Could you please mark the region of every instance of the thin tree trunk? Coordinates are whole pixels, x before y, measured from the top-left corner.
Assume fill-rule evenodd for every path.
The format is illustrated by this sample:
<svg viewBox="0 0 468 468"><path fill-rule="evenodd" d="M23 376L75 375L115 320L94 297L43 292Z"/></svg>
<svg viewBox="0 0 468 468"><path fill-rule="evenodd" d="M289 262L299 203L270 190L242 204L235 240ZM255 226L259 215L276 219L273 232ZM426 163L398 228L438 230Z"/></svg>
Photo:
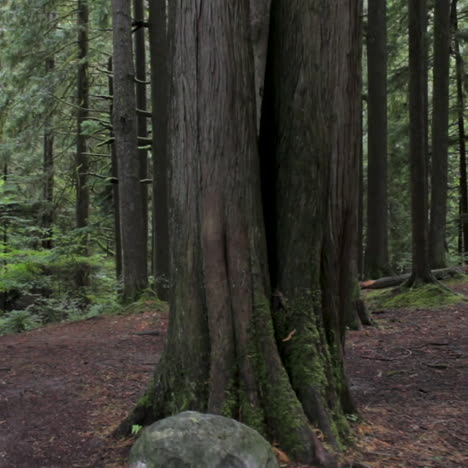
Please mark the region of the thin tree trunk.
<svg viewBox="0 0 468 468"><path fill-rule="evenodd" d="M457 110L457 118L459 149L459 164L460 174L459 178L460 204L460 226L462 242L462 246L461 253L464 257L465 263L468 263L468 200L467 177L466 139L465 128L465 105L463 85L464 75L464 64L460 49L459 40L455 33L454 42L454 51L456 63ZM452 0L451 21L454 32L458 32L457 0Z"/></svg>
<svg viewBox="0 0 468 468"><path fill-rule="evenodd" d="M45 231L45 237L42 242L43 248L50 249L53 247L52 232L52 227L54 219L53 214L54 180L54 133L52 125L52 116L49 114L44 125L43 163L44 186L43 191L43 197L44 205L41 223ZM55 67L55 60L51 58L46 60L46 75L52 73Z"/></svg>
<svg viewBox="0 0 468 468"><path fill-rule="evenodd" d="M170 253L168 228L169 224L168 209L168 164L167 130L169 103L169 61L168 12L166 8L170 5L164 0L149 0L149 23L151 62L152 117L153 195L153 248L152 263L158 297L163 300L169 300L169 269Z"/></svg>
<svg viewBox="0 0 468 468"><path fill-rule="evenodd" d="M141 200L140 166L138 156L137 141L136 106L133 63L130 4L125 0L112 0L113 24L113 44L114 92L113 125L119 173L119 182L120 224L122 248L123 290L123 299L125 303L136 299L141 292L147 287L147 248L145 240L145 234L144 219Z"/></svg>
<svg viewBox="0 0 468 468"><path fill-rule="evenodd" d="M87 153L87 137L82 133L82 129L83 122L89 118L89 89L88 66L88 22L89 18L88 4L88 0L78 0L78 55L79 63L78 68L77 99L77 103L79 107L77 114L77 123L76 168L76 226L79 230L88 227L89 209L89 190L87 184L87 175L89 171L89 165ZM86 268L81 268L76 275L76 283L78 287L88 286L89 281L89 273ZM79 246L80 254L84 256L88 256L88 234L83 232L80 236Z"/></svg>
<svg viewBox="0 0 468 468"><path fill-rule="evenodd" d="M446 266L446 228L447 206L448 174L448 131L449 109L449 60L450 38L450 0L437 0L435 4L434 17L434 57L433 78L434 82L433 93L432 134L431 194L430 229L429 234L430 262L431 268L442 268Z"/></svg>
<svg viewBox="0 0 468 468"><path fill-rule="evenodd" d="M112 190L113 202L114 233L116 272L116 276L118 280L122 280L122 250L120 226L120 214L119 197L118 176L119 176L117 155L115 148L115 142L113 141L110 145L111 159L111 173L113 180ZM108 82L109 97L114 95L113 86L113 74L112 57L110 57L108 63L108 69L109 73ZM113 112L113 101L111 101L110 110L110 117L112 122ZM110 136L111 139L114 139L114 133L112 129Z"/></svg>
<svg viewBox="0 0 468 468"><path fill-rule="evenodd" d="M8 249L7 245L8 241L8 221L4 221L2 224L2 233L3 253L6 253ZM6 310L8 295L8 291L3 291L0 296L0 310ZM8 180L8 165L5 161L3 165L2 177L2 181L4 186L5 186ZM2 269L6 268L6 259L1 262ZM0 129L1 133L3 133L3 122L0 121L1 126Z"/></svg>
<svg viewBox="0 0 468 468"><path fill-rule="evenodd" d="M361 115L360 119L361 123L361 139L360 144L359 167L359 187L358 222L358 230L357 247L356 245L357 253L358 274L360 279L364 276L364 253L363 249L364 247L364 192L365 188L364 179L364 162L363 139L363 110L361 105Z"/></svg>
<svg viewBox="0 0 468 468"><path fill-rule="evenodd" d="M425 100L425 74L427 49L425 36L426 32L426 0L409 0L409 103L410 125L410 161L411 195L412 247L412 273L407 285L430 282L434 279L429 268L428 249L428 194L427 173Z"/></svg>
<svg viewBox="0 0 468 468"><path fill-rule="evenodd" d="M138 27L134 34L134 38L136 90L136 108L143 111L147 111L146 72L146 56L145 27L137 25L144 25L145 19L144 0L133 0L133 6L134 20ZM141 199L144 222L144 227L145 243L147 243L148 231L148 191L146 183L141 185ZM147 149L139 149L139 154L140 170L139 175L141 181L147 179L148 173L148 153ZM137 137L148 138L147 123L147 117L141 113L137 113Z"/></svg>
<svg viewBox="0 0 468 468"><path fill-rule="evenodd" d="M366 264L366 276L371 277L377 277L389 272L388 246L387 155L387 41L386 0L369 0L368 7L367 54L368 60L368 172L367 221L367 239L365 260Z"/></svg>

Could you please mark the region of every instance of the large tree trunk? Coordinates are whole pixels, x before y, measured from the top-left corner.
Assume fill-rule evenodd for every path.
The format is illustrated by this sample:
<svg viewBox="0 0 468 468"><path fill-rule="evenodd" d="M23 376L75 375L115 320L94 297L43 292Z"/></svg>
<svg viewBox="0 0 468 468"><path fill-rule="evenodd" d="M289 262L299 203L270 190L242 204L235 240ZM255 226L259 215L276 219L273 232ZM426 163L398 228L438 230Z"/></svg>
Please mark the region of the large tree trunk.
<svg viewBox="0 0 468 468"><path fill-rule="evenodd" d="M434 281L429 267L428 250L428 199L426 139L425 98L425 75L427 49L425 36L426 32L426 0L409 0L409 100L410 134L410 158L411 197L412 247L412 274L406 285L425 283Z"/></svg>
<svg viewBox="0 0 468 468"><path fill-rule="evenodd" d="M147 248L145 240L145 232L144 219L141 200L140 166L138 158L135 91L132 46L130 4L125 0L112 0L113 24L113 41L114 53L113 66L114 70L113 123L119 175L119 182L120 224L122 248L123 288L123 300L127 302L135 299L141 291L147 287Z"/></svg>
<svg viewBox="0 0 468 468"><path fill-rule="evenodd" d="M139 111L144 111L137 113L137 134L139 138L145 139L148 137L147 124L147 117L143 114L147 109L146 57L145 28L143 26L145 18L144 0L133 0L133 5L134 21L137 26L134 36L135 66L135 75L136 81L135 85L136 91L136 106ZM148 190L146 184L141 184L141 198L144 226L145 244L147 243L148 231ZM147 179L148 173L148 150L143 148L138 151L139 157L140 168L139 175L141 181Z"/></svg>
<svg viewBox="0 0 468 468"><path fill-rule="evenodd" d="M169 50L168 27L168 14L166 0L149 0L149 23L151 62L152 118L153 191L153 248L152 263L158 297L163 300L168 300L169 284L169 238L168 225L169 221L168 214L168 156L167 137L169 93Z"/></svg>
<svg viewBox="0 0 468 468"><path fill-rule="evenodd" d="M78 0L78 46L79 50L78 55L79 63L78 67L77 100L78 107L77 120L76 161L75 163L76 173L76 228L83 229L88 226L89 210L89 190L87 184L89 165L87 153L87 138L82 132L82 125L89 117L89 90L88 67L88 18L89 16L87 0ZM76 283L78 287L88 286L89 281L89 273L86 268L81 268L75 275ZM84 256L88 255L88 234L83 232L80 236L79 246L80 254Z"/></svg>
<svg viewBox="0 0 468 468"><path fill-rule="evenodd" d="M353 410L343 369L342 346L344 301L350 300L350 293L338 294L342 285L349 285L349 255L338 249L336 235L352 247L356 234L344 239L344 229L356 230L355 214L346 211L357 204L357 181L343 181L346 170L357 175L359 112L359 61L356 62L359 10L355 1L315 1L312 9L302 0L273 0L268 60L260 137L262 152L260 165L257 144L255 67L249 32L249 0L234 2L174 2L174 56L169 126L170 172L171 305L168 341L152 386L127 423L146 423L187 408L229 415L248 423L275 441L295 459L324 466L337 466L315 435L314 428L321 429L330 444L338 447L349 431L344 414ZM352 145L352 155L345 164L346 145ZM264 227L262 203L269 216ZM345 89L354 96L348 105ZM341 203L341 196L349 196L349 202Z"/></svg>
<svg viewBox="0 0 468 468"><path fill-rule="evenodd" d="M388 247L387 172L387 44L386 21L386 0L369 0L368 7L367 52L368 62L368 167L367 224L367 237L365 261L366 265L365 272L368 277L378 277L389 272Z"/></svg>
<svg viewBox="0 0 468 468"><path fill-rule="evenodd" d="M449 109L449 60L450 38L450 0L436 0L434 14L434 55L433 78L434 82L433 91L432 134L431 194L430 226L429 237L429 260L431 268L442 268L446 266L446 228L447 206L448 174L448 131Z"/></svg>
<svg viewBox="0 0 468 468"><path fill-rule="evenodd" d="M465 259L465 263L468 263L468 200L467 177L466 141L465 130L465 103L463 86L464 68L464 64L460 49L459 40L455 33L454 42L454 51L456 63L457 110L457 120L459 144L459 159L460 175L459 179L460 193L460 227L462 244L461 253ZM458 32L457 0L452 0L451 21L454 32Z"/></svg>

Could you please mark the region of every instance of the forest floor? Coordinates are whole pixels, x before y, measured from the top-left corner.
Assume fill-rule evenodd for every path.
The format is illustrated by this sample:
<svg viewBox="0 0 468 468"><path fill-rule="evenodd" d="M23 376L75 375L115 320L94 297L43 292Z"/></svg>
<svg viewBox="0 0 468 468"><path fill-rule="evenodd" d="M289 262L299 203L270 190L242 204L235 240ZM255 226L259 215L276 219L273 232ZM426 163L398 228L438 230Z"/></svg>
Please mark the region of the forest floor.
<svg viewBox="0 0 468 468"><path fill-rule="evenodd" d="M163 347L167 326L167 314L157 310L148 310L132 315L108 316L72 323L53 325L22 334L0 337L0 468L124 467L131 440L115 440L110 434L144 392ZM344 458L375 468L459 468L468 466L467 400L468 302L436 309L418 310L402 309L377 311L374 316L378 326L349 333L347 345L347 368L361 418L355 425L356 441ZM160 336L136 334L146 330L159 330ZM455 289L468 295L468 283L458 285Z"/></svg>

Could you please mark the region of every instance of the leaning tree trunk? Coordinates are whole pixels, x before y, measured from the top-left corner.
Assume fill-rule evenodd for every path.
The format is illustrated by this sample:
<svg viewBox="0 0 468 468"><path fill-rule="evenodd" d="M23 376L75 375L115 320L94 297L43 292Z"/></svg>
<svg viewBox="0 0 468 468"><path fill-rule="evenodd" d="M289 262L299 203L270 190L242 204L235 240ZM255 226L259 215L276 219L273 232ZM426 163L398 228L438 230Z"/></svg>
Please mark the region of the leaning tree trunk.
<svg viewBox="0 0 468 468"><path fill-rule="evenodd" d="M426 0L409 0L409 107L410 129L410 158L411 212L412 234L412 275L405 285L410 286L434 281L429 265L428 252L428 198L426 140L425 97L425 75L427 49L425 36L426 30Z"/></svg>
<svg viewBox="0 0 468 468"><path fill-rule="evenodd" d="M168 14L167 8L172 6L165 0L149 0L149 22L151 73L152 125L153 189L153 237L152 241L153 247L152 263L158 297L163 300L168 300L169 284L169 241L168 186L168 172L167 135L169 95L169 61Z"/></svg>
<svg viewBox="0 0 468 468"><path fill-rule="evenodd" d="M367 234L365 261L365 274L369 277L379 277L389 272L388 247L387 180L387 45L386 22L386 0L371 0L368 7L368 20L367 43L368 69L368 152Z"/></svg>
<svg viewBox="0 0 468 468"><path fill-rule="evenodd" d="M450 38L450 0L436 0L434 11L434 55L433 78L434 82L433 91L432 134L431 192L429 246L429 259L431 268L442 268L446 266L446 229L447 207L448 175L448 132L449 110L449 60Z"/></svg>
<svg viewBox="0 0 468 468"><path fill-rule="evenodd" d="M451 20L452 28L455 33L454 42L454 51L456 63L457 110L457 120L459 148L459 159L460 175L459 179L460 205L460 215L461 245L461 253L465 260L468 264L468 200L467 177L467 170L465 124L465 103L463 86L464 66L463 58L461 54L459 40L457 36L458 30L457 0L452 0Z"/></svg>
<svg viewBox="0 0 468 468"><path fill-rule="evenodd" d="M258 160L255 102L254 61L250 43L248 1L228 2L174 2L174 37L172 94L169 123L170 175L171 290L168 341L152 386L127 423L148 422L188 408L233 416L260 430L298 460L334 466L312 428L320 428L332 444L338 445L348 431L344 412L352 410L343 370L339 302L335 300L337 284L337 250L331 235L336 216L329 203L338 183L331 166L336 130L331 128L338 112L329 104L343 64L331 67L335 60L347 60L345 52L335 55L348 35L336 35L347 23L339 8L343 2L314 2L315 8L305 8L305 1L273 2L268 67L260 138L264 152L261 166ZM260 180L268 181L263 200L277 216L263 227L260 188ZM273 256L267 259L266 237L273 238L268 250ZM261 179L259 168L266 172ZM270 293L270 282L276 290Z"/></svg>
<svg viewBox="0 0 468 468"><path fill-rule="evenodd" d="M89 117L89 88L88 65L88 22L89 18L88 4L88 0L78 0L78 45L79 51L78 55L79 63L78 67L77 100L78 107L77 120L76 161L75 163L76 179L76 227L79 229L84 229L88 226L89 210L89 190L87 184L89 168L89 163L87 153L87 136L82 133L82 125ZM89 273L86 267L81 267L77 272L75 276L76 285L79 287L87 286L89 282ZM81 255L88 256L88 234L83 232L80 234L79 247L79 251Z"/></svg>
<svg viewBox="0 0 468 468"><path fill-rule="evenodd" d="M134 300L147 285L147 248L145 240L145 232L144 219L141 200L140 166L138 157L135 92L132 47L130 5L127 0L112 0L113 22L113 65L114 71L113 122L119 177L120 226L122 247L123 291L123 301L128 302Z"/></svg>

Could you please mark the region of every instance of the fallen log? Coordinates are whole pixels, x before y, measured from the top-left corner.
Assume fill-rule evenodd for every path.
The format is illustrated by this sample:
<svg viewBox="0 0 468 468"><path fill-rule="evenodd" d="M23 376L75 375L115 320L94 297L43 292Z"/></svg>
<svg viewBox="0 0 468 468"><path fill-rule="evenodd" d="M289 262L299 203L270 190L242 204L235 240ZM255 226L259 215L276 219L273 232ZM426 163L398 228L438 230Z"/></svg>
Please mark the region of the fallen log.
<svg viewBox="0 0 468 468"><path fill-rule="evenodd" d="M361 282L360 285L361 289L380 289L398 286L410 277L410 274L403 274L403 275L384 277L376 280L372 280ZM468 273L468 267L450 267L447 268L432 270L432 274L439 280L443 280L461 274Z"/></svg>

